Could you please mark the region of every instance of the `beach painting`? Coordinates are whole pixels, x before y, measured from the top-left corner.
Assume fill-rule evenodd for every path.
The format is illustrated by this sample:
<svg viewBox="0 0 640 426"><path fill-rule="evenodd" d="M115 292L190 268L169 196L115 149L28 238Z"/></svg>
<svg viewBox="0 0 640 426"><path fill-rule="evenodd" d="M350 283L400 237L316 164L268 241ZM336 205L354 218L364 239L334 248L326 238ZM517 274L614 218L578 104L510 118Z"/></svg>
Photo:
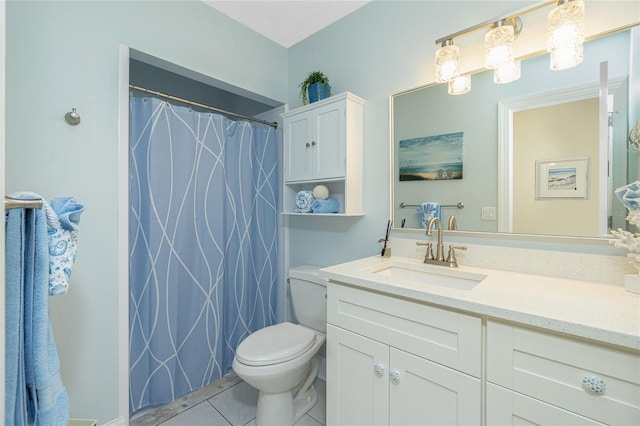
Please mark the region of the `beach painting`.
<svg viewBox="0 0 640 426"><path fill-rule="evenodd" d="M545 160L536 160L536 199L553 198L576 198L589 199L590 171L590 161L589 157L582 157L578 158Z"/></svg>
<svg viewBox="0 0 640 426"><path fill-rule="evenodd" d="M427 180L444 180L463 179L463 132L453 133L402 140L399 143L399 181Z"/></svg>

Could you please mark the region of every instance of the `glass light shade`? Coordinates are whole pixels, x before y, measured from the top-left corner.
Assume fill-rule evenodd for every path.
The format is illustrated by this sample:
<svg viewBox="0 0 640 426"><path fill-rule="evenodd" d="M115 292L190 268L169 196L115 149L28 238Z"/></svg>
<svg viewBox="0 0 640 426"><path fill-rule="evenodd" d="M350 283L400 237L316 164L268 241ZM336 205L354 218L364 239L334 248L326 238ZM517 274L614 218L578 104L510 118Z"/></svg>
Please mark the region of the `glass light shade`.
<svg viewBox="0 0 640 426"><path fill-rule="evenodd" d="M435 78L437 83L446 82L448 81L457 74L457 70L459 57L459 47L452 44L444 45L436 51L435 64Z"/></svg>
<svg viewBox="0 0 640 426"><path fill-rule="evenodd" d="M582 62L583 58L584 28L585 5L583 0L572 0L559 5L550 12L547 18L547 51L551 53L550 69L559 70L569 68Z"/></svg>
<svg viewBox="0 0 640 426"><path fill-rule="evenodd" d="M448 89L448 93L451 95L459 95L467 93L471 90L471 75L463 75L461 76L457 76L449 80Z"/></svg>
<svg viewBox="0 0 640 426"><path fill-rule="evenodd" d="M503 64L494 70L494 83L500 84L509 83L518 80L521 76L521 61L515 61L509 63Z"/></svg>
<svg viewBox="0 0 640 426"><path fill-rule="evenodd" d="M513 45L515 36L514 33L514 27L509 24L496 26L485 35L484 43L485 53L484 61L486 69L494 69L505 63L514 62L514 50Z"/></svg>

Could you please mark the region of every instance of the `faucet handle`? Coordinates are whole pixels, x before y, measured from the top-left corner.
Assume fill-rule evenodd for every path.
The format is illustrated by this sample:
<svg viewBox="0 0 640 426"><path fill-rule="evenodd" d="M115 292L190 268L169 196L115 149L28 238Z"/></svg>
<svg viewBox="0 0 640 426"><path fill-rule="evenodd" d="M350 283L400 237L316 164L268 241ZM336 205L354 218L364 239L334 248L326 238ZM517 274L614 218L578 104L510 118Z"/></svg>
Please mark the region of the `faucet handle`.
<svg viewBox="0 0 640 426"><path fill-rule="evenodd" d="M427 246L427 250L425 256L425 261L429 260L433 260L434 258L432 246L432 242L426 242L418 241L417 240L416 245L421 246Z"/></svg>
<svg viewBox="0 0 640 426"><path fill-rule="evenodd" d="M456 267L458 266L457 261L455 254L455 250L453 249L467 250L467 246L459 246L455 245L451 244L453 245L449 245L449 249L448 254L446 261L449 265L451 267Z"/></svg>

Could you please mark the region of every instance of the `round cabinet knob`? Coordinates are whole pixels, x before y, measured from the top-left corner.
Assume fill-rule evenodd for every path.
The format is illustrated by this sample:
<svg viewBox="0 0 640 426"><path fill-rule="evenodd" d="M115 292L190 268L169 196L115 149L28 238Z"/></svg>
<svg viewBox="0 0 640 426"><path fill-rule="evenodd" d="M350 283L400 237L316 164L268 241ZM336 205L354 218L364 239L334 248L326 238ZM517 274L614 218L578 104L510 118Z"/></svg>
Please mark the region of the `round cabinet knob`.
<svg viewBox="0 0 640 426"><path fill-rule="evenodd" d="M311 145L315 146L317 144L314 140L313 142L312 140Z"/></svg>
<svg viewBox="0 0 640 426"><path fill-rule="evenodd" d="M310 147L311 145L308 141L306 144L306 147Z"/></svg>
<svg viewBox="0 0 640 426"><path fill-rule="evenodd" d="M596 394L600 394L604 393L606 389L606 385L603 379L593 375L584 376L582 381L584 388L588 391Z"/></svg>
<svg viewBox="0 0 640 426"><path fill-rule="evenodd" d="M383 364L382 363L378 363L374 365L374 371L377 376L381 376L384 374L385 368Z"/></svg>
<svg viewBox="0 0 640 426"><path fill-rule="evenodd" d="M391 371L389 375L390 381L395 384L399 383L400 379L400 373L397 371Z"/></svg>

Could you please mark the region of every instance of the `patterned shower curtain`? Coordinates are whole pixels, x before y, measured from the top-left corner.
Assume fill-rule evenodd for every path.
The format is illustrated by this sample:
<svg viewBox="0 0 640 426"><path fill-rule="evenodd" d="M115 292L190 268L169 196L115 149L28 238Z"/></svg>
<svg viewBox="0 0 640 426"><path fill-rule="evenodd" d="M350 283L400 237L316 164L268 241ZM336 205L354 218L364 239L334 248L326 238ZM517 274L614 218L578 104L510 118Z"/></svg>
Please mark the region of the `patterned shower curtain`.
<svg viewBox="0 0 640 426"><path fill-rule="evenodd" d="M277 291L277 148L273 128L244 122L235 122L216 114L195 112L188 108L174 106L156 98L132 98L130 109L130 281L130 409L132 413L144 407L166 403L217 380L230 369L237 344L251 332L274 323Z"/></svg>

